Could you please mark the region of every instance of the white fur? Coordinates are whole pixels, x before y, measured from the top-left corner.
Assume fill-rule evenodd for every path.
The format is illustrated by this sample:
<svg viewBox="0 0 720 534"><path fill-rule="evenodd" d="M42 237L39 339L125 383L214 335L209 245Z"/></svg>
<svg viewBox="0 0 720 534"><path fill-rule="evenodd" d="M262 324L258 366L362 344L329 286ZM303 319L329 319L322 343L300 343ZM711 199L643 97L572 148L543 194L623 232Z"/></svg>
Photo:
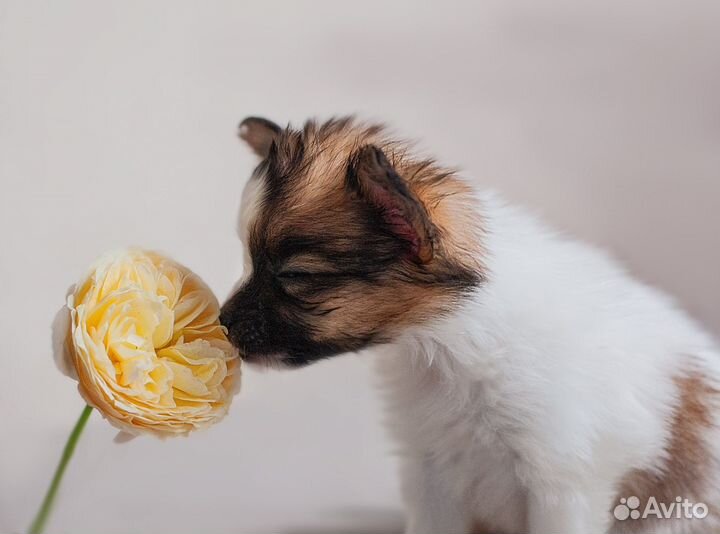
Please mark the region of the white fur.
<svg viewBox="0 0 720 534"><path fill-rule="evenodd" d="M561 237L521 211L505 206L492 194L481 195L482 215L485 222L488 280L458 311L425 327L412 329L378 355L379 371L386 388L390 428L402 447L402 475L409 516L408 533L464 533L475 518L509 533L554 534L600 534L611 528L619 481L633 469L660 468L678 395L674 379L693 369L714 385L720 383L720 357L713 340L665 295L634 280L608 256L592 247ZM653 532L715 532L720 528L712 517L687 523L663 521L654 524ZM719 505L717 465L707 465L711 487L706 494L682 496L709 504ZM718 459L720 442L718 434L705 436Z"/></svg>
<svg viewBox="0 0 720 534"><path fill-rule="evenodd" d="M252 274L253 270L252 259L249 248L249 233L250 223L256 219L260 211L261 200L264 194L265 186L265 182L254 176L245 185L243 189L237 223L237 234L243 246L243 268L242 275L234 285L230 294L236 293L245 282Z"/></svg>

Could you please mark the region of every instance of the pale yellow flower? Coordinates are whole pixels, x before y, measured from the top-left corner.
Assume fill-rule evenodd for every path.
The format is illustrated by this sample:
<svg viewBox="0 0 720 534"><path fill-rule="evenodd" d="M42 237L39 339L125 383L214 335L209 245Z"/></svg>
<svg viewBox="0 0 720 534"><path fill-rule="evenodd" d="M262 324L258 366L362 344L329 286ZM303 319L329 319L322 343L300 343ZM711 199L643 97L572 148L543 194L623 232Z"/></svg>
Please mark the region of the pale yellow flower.
<svg viewBox="0 0 720 534"><path fill-rule="evenodd" d="M109 254L98 260L89 274L68 294L67 305L70 315L69 328L65 329L65 357L78 380L80 393L89 404L97 409L115 426L135 434L146 431L159 435L185 434L218 421L226 414L240 379L240 361L218 320L220 306L209 288L194 274L184 267L155 253L133 249Z"/></svg>

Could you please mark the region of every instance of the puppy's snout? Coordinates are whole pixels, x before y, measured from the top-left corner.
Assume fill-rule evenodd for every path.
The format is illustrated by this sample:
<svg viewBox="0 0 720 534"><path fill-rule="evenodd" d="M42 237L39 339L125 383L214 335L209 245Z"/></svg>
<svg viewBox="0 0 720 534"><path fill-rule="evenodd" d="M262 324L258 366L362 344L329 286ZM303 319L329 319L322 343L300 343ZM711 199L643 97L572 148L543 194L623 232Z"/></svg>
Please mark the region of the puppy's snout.
<svg viewBox="0 0 720 534"><path fill-rule="evenodd" d="M219 319L220 323L227 328L229 334L232 332L238 319L237 309L233 304L231 299L223 305L220 312Z"/></svg>
<svg viewBox="0 0 720 534"><path fill-rule="evenodd" d="M267 341L268 329L262 312L257 302L252 302L241 294L232 297L222 308L219 319L221 324L227 328L229 340L243 353L261 352Z"/></svg>
<svg viewBox="0 0 720 534"><path fill-rule="evenodd" d="M224 326L229 330L232 323L232 315L229 309L228 310L225 304L221 309L219 317L220 324Z"/></svg>

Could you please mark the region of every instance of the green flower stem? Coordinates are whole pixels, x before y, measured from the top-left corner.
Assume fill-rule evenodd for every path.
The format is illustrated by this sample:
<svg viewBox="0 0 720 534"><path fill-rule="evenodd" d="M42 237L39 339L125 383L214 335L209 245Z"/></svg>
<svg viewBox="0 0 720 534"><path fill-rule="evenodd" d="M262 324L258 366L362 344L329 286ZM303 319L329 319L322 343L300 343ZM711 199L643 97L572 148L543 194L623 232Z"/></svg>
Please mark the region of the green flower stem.
<svg viewBox="0 0 720 534"><path fill-rule="evenodd" d="M41 506L29 530L29 534L40 534L43 532L50 513L66 468L72 456L79 439L92 411L92 406L86 405L81 414L67 441L61 458Z"/></svg>

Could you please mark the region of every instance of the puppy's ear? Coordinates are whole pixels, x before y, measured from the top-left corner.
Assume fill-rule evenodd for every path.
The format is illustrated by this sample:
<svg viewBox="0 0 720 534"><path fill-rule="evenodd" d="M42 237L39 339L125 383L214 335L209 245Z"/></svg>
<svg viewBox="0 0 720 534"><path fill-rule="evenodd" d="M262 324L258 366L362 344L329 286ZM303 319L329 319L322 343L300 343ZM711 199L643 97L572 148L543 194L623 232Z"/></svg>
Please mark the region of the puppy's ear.
<svg viewBox="0 0 720 534"><path fill-rule="evenodd" d="M247 117L240 123L238 135L242 139L248 144L257 155L264 159L268 156L272 144L281 131L280 127L270 120L258 117Z"/></svg>
<svg viewBox="0 0 720 534"><path fill-rule="evenodd" d="M349 189L356 194L373 209L378 213L386 226L395 236L406 244L409 258L417 263L424 264L433 259L435 228L424 205L409 188L390 163L381 149L373 145L367 145L359 149L351 156L347 176L347 184Z"/></svg>

